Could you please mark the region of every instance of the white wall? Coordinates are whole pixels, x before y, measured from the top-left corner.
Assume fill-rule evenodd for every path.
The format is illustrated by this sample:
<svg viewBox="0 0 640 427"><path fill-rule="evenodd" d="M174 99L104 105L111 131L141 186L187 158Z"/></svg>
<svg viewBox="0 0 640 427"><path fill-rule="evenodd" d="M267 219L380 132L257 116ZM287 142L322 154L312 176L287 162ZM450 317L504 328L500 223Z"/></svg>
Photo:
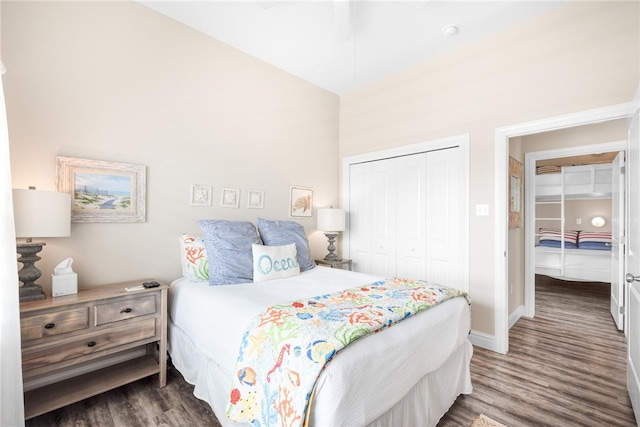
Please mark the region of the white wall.
<svg viewBox="0 0 640 427"><path fill-rule="evenodd" d="M315 207L338 205L338 97L216 41L133 2L2 2L2 57L10 73L5 77L13 185L18 188L56 189L55 157L59 155L147 165L146 223L73 223L70 238L47 239L39 266L43 272L41 282L47 293L53 265L66 257L73 257L81 288L117 281L151 277L169 281L180 275L178 237L182 232L199 233L196 221L205 218L254 220L259 216L272 219L288 219L289 186L293 185L313 188ZM213 185L213 208L189 206L190 184ZM312 252L317 256L325 254L326 238L315 230L315 218L299 220L311 237ZM235 209L218 207L221 187L241 189L241 208ZM261 210L245 208L248 189L265 191L265 207Z"/></svg>
<svg viewBox="0 0 640 427"><path fill-rule="evenodd" d="M565 208L565 230L571 230L594 231L611 231L611 223L612 201L609 197L609 199L577 200L566 200L564 204ZM538 216L547 218L554 217L560 217L559 210L559 205L537 205ZM559 221L538 221L535 226L539 227L559 229ZM605 226L600 228L596 228L591 225L591 219L596 216L604 218L606 222ZM581 224L577 224L577 219L581 219Z"/></svg>
<svg viewBox="0 0 640 427"><path fill-rule="evenodd" d="M539 17L523 25L401 73L341 98L340 119L340 157L464 133L470 133L470 207L470 290L472 302L472 329L490 335L494 333L495 265L495 219L492 212L487 216L474 216L476 203L494 206L494 190L495 128L631 101L640 80L640 4L636 2L573 2L545 16Z"/></svg>

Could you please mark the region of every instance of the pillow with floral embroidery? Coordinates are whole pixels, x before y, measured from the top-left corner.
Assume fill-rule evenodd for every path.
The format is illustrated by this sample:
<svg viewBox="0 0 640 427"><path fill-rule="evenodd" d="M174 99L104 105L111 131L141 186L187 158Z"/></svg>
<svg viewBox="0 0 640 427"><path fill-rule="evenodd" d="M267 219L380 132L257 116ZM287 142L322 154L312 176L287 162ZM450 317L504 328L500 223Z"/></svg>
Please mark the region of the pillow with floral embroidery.
<svg viewBox="0 0 640 427"><path fill-rule="evenodd" d="M187 234L183 234L180 238L181 254L181 263L183 276L194 282L205 281L209 281L209 273L208 260L205 246L201 238Z"/></svg>

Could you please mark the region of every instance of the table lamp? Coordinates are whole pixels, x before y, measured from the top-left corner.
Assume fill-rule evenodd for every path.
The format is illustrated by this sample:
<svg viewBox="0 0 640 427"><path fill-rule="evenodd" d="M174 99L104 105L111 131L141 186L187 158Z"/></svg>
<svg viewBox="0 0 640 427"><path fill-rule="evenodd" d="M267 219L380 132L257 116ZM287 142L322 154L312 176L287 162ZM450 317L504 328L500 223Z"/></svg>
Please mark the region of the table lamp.
<svg viewBox="0 0 640 427"><path fill-rule="evenodd" d="M24 265L17 275L22 284L19 290L20 302L45 299L45 295L40 285L35 283L41 276L41 271L35 266L35 262L41 259L37 254L42 250L45 242L33 242L32 238L64 237L70 235L71 194L51 191L45 191L35 190L35 186L29 189L13 189L13 203L16 238L25 238L26 242L17 242L17 252L20 256L17 260Z"/></svg>
<svg viewBox="0 0 640 427"><path fill-rule="evenodd" d="M329 243L328 249L328 253L324 258L325 261L336 261L340 259L334 252L336 248L334 244L339 232L345 230L345 212L343 209L335 208L319 208L317 211L317 228L322 231L324 231Z"/></svg>

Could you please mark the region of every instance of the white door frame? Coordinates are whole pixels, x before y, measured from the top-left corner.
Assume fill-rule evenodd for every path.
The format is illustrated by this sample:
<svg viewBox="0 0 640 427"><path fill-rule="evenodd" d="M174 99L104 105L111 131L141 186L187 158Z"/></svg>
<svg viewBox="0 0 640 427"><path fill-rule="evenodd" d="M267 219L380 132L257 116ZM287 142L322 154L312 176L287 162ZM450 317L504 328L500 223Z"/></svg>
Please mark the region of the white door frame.
<svg viewBox="0 0 640 427"><path fill-rule="evenodd" d="M421 153L425 152L457 147L461 148L460 170L463 175L460 182L461 201L460 210L461 219L465 219L460 230L460 239L463 247L460 255L463 260L460 275L467 289L469 289L469 163L469 152L470 138L468 133L454 136L442 138L419 143L396 147L384 150L366 153L343 158L342 165L342 208L349 213L350 189L350 166L353 164ZM342 253L349 257L350 252L349 241L349 215L347 215L346 228L342 241Z"/></svg>
<svg viewBox="0 0 640 427"><path fill-rule="evenodd" d="M525 153L525 230L525 269L524 273L525 281L525 297L524 316L533 318L535 314L535 257L534 252L535 240L534 236L535 232L535 219L533 213L535 210L535 177L536 161L542 160L601 153L606 152L615 152L626 151L627 145L627 140L618 141L595 144L531 152Z"/></svg>
<svg viewBox="0 0 640 427"><path fill-rule="evenodd" d="M509 315L508 308L508 215L506 202L508 195L508 176L509 138L607 121L626 118L632 114L632 103L624 103L616 105L569 114L497 128L495 132L495 179L494 199L495 225L494 271L495 278L494 301L494 344L492 350L504 354L508 352Z"/></svg>

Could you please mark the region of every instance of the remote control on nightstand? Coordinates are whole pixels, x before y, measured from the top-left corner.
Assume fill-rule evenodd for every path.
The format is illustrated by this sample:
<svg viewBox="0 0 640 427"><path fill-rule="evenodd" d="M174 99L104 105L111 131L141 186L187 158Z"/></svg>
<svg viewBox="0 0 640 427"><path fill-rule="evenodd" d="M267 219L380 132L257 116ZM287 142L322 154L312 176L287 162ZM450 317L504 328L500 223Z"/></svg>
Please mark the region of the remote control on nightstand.
<svg viewBox="0 0 640 427"><path fill-rule="evenodd" d="M153 288L158 287L161 285L157 282L154 281L150 282L144 282L143 285L144 288Z"/></svg>

